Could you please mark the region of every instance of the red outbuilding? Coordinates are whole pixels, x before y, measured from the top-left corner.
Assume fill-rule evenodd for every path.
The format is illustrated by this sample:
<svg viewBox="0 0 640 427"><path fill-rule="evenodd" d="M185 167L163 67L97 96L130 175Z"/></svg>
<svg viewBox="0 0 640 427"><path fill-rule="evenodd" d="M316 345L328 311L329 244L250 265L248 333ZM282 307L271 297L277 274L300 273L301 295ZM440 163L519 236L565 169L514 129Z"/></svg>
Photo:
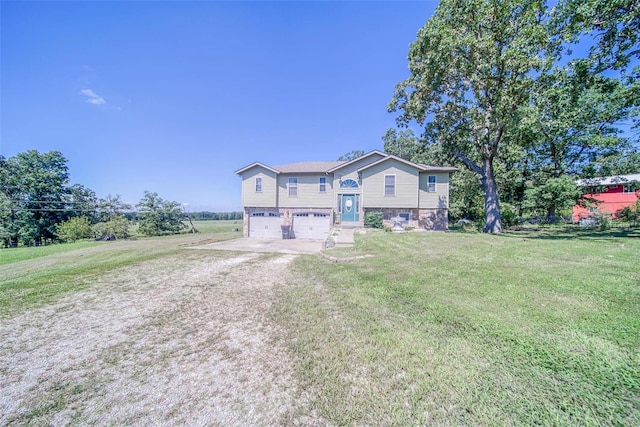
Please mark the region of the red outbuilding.
<svg viewBox="0 0 640 427"><path fill-rule="evenodd" d="M573 206L573 222L578 222L582 219L590 217L596 214L605 214L615 216L616 213L625 207L630 207L635 206L640 196L640 174L630 174L577 180L577 185L583 188L583 199L581 204Z"/></svg>

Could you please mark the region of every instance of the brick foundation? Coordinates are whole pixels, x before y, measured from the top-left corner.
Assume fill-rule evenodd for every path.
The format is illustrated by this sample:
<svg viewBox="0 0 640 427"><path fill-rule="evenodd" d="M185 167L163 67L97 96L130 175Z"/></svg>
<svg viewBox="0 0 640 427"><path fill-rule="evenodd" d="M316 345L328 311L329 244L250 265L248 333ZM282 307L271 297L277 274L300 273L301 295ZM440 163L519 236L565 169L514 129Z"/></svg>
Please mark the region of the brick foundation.
<svg viewBox="0 0 640 427"><path fill-rule="evenodd" d="M409 215L409 219L402 221L402 225L428 230L435 230L442 231L448 229L448 209L408 209L386 208L365 208L363 213L372 212L383 212L383 226L393 227L394 223L391 219L402 215L404 216Z"/></svg>

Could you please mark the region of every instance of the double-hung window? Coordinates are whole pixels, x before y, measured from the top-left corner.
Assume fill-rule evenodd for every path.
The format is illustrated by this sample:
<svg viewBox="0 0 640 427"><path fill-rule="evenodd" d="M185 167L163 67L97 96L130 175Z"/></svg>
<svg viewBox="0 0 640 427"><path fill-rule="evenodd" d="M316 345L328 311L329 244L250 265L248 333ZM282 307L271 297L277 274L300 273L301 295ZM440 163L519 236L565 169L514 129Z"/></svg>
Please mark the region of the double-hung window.
<svg viewBox="0 0 640 427"><path fill-rule="evenodd" d="M325 193L326 191L326 177L319 177L319 192L321 193Z"/></svg>
<svg viewBox="0 0 640 427"><path fill-rule="evenodd" d="M429 175L428 178L428 186L427 191L430 192L436 192L436 176L434 175Z"/></svg>
<svg viewBox="0 0 640 427"><path fill-rule="evenodd" d="M387 197L391 197L395 196L395 180L396 176L394 175L385 175L384 178L384 196Z"/></svg>
<svg viewBox="0 0 640 427"><path fill-rule="evenodd" d="M289 197L297 197L298 179L297 177L289 177L288 180L288 193Z"/></svg>
<svg viewBox="0 0 640 427"><path fill-rule="evenodd" d="M261 177L257 177L255 180L255 191L259 193L260 192L262 192L262 179Z"/></svg>

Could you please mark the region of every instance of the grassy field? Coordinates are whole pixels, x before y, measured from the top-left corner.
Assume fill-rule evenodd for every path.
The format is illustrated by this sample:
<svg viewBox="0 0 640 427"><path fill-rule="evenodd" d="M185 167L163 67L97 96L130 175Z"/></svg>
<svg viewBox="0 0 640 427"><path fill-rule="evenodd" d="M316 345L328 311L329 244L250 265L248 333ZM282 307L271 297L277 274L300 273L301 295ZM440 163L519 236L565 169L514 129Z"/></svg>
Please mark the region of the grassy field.
<svg viewBox="0 0 640 427"><path fill-rule="evenodd" d="M242 231L232 231L235 227L241 230L242 224L235 221L200 221L194 223L200 234L184 234L153 238L136 238L132 240L105 242L86 241L37 247L23 247L8 249L0 249L0 316L16 312L28 307L37 307L52 301L68 292L82 289L92 284L97 278L117 268L163 256L169 257L180 252L180 248L193 242L209 242L240 237ZM73 257L67 256L74 251L77 256ZM40 259L39 263L28 262L35 259Z"/></svg>
<svg viewBox="0 0 640 427"><path fill-rule="evenodd" d="M286 420L321 419L324 425L640 425L640 240L638 231L566 231L555 229L493 236L470 232L394 234L375 231L356 236L356 247L330 250L329 254L340 257L369 254L374 257L336 264L314 256L299 256L286 275L267 316L278 326L274 345L286 345L294 377L300 386L299 404ZM163 265L172 265L195 255L183 248L189 245L239 237L240 223L209 220L195 225L203 233L113 242L86 243L0 251L0 316L6 319L53 302L61 296L101 283L103 277L116 277L124 266L145 266L148 260L160 259ZM4 254L19 254L5 263Z"/></svg>
<svg viewBox="0 0 640 427"><path fill-rule="evenodd" d="M82 242L63 244L53 244L45 246L33 247L26 247L22 246L17 248L0 249L0 265L13 263L26 260L55 254L89 247L99 245L99 243L97 242L82 241Z"/></svg>
<svg viewBox="0 0 640 427"><path fill-rule="evenodd" d="M297 373L312 399L312 410L334 425L640 425L640 239L608 233L517 233L494 236L471 233L427 233L397 234L374 232L356 238L356 247L332 253L343 256L368 253L375 257L337 265L313 258L297 259L293 273L294 286L282 292L271 316L281 325L297 366Z"/></svg>

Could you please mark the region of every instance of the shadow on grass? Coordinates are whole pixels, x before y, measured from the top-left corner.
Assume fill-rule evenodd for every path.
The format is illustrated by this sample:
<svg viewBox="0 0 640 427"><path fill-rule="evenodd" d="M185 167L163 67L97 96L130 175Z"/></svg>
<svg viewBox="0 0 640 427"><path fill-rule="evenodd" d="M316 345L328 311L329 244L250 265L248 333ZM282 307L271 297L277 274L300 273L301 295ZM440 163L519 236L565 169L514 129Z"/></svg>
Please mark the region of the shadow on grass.
<svg viewBox="0 0 640 427"><path fill-rule="evenodd" d="M559 240L579 239L584 240L598 240L616 238L640 238L640 227L614 228L603 230L592 227L565 226L563 227L553 227L547 228L543 227L537 228L526 228L506 230L502 236L509 237L536 239Z"/></svg>

